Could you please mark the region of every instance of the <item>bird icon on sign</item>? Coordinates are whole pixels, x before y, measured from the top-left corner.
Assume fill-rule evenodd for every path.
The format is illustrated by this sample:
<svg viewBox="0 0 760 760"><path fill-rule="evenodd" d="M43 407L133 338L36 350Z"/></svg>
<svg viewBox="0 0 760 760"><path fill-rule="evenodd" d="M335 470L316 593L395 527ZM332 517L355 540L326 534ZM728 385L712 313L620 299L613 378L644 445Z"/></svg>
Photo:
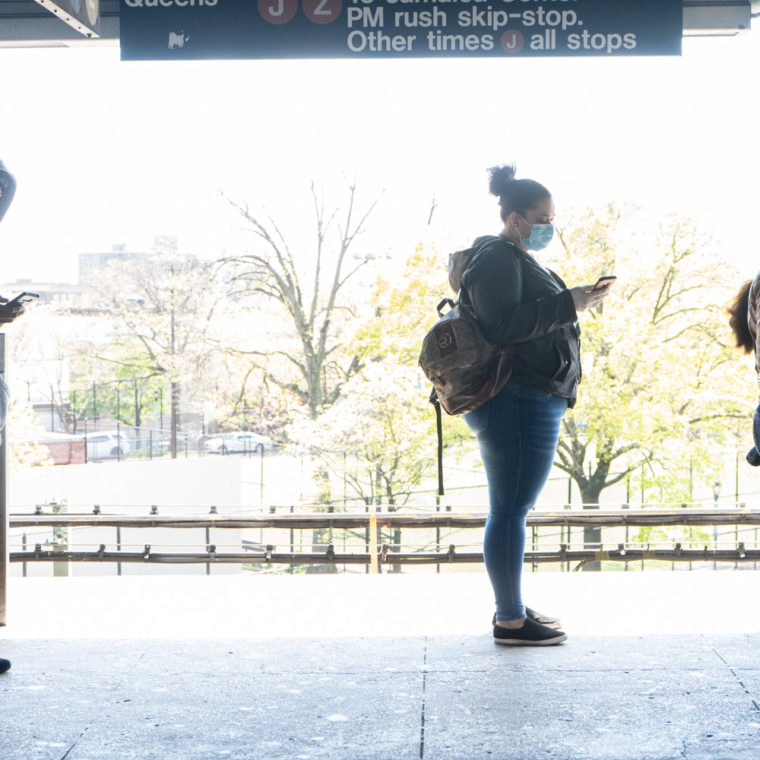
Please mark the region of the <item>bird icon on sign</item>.
<svg viewBox="0 0 760 760"><path fill-rule="evenodd" d="M185 43L189 41L190 37L189 35L186 36L183 32L177 33L173 32L169 32L168 49L171 50L184 47Z"/></svg>

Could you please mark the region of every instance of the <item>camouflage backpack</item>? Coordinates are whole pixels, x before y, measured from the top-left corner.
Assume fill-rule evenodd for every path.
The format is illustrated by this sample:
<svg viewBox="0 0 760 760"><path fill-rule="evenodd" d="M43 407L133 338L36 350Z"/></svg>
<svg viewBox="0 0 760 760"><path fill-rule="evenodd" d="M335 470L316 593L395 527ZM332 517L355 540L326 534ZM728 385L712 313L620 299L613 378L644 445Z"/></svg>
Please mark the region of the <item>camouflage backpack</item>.
<svg viewBox="0 0 760 760"><path fill-rule="evenodd" d="M449 254L449 282L453 291L459 295L456 301L449 298L443 298L436 308L439 318L424 337L418 363L433 386L429 400L435 406L438 438L438 493L443 496L442 443L441 407L452 416L475 410L493 397L504 387L511 373L513 346L496 346L484 336L469 299L462 300L461 284L463 275L478 253L478 248L474 247Z"/></svg>
<svg viewBox="0 0 760 760"><path fill-rule="evenodd" d="M426 376L433 384L431 402L440 404L448 414L455 415L474 410L497 394L509 379L511 368L512 346L496 346L484 336L475 314L467 298L462 299L461 286L462 276L478 252L476 247L452 253L449 258L449 281L453 290L459 294L457 301L445 297L437 306L438 320L424 337L418 363Z"/></svg>

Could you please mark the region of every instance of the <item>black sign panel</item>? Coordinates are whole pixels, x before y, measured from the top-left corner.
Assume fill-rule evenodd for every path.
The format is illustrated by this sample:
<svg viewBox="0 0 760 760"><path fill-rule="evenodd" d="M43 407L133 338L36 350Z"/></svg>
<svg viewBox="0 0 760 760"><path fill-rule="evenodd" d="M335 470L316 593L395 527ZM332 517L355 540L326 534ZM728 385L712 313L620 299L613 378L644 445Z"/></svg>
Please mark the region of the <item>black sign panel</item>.
<svg viewBox="0 0 760 760"><path fill-rule="evenodd" d="M121 58L127 60L300 58L582 56L677 55L681 54L682 0L121 0L120 17Z"/></svg>

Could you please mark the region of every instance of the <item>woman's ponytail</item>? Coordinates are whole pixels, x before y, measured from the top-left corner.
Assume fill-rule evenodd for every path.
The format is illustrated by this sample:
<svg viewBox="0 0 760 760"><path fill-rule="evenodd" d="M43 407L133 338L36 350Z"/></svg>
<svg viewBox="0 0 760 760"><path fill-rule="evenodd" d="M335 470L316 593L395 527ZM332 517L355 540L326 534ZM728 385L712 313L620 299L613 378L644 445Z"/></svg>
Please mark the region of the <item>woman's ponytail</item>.
<svg viewBox="0 0 760 760"><path fill-rule="evenodd" d="M514 211L524 214L528 208L533 208L540 202L552 196L543 185L533 180L527 179L515 180L516 168L514 164L491 167L488 171L489 175L489 191L499 199L502 221L506 220L507 216Z"/></svg>

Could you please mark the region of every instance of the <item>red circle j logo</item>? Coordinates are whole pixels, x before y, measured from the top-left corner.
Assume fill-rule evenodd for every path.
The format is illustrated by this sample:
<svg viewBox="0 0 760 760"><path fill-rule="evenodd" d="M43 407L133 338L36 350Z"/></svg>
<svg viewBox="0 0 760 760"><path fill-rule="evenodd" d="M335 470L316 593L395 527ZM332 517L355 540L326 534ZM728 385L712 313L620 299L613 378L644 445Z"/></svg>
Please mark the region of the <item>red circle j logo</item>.
<svg viewBox="0 0 760 760"><path fill-rule="evenodd" d="M501 48L507 53L512 54L520 52L524 45L524 38L521 32L514 30L506 30L501 37Z"/></svg>

